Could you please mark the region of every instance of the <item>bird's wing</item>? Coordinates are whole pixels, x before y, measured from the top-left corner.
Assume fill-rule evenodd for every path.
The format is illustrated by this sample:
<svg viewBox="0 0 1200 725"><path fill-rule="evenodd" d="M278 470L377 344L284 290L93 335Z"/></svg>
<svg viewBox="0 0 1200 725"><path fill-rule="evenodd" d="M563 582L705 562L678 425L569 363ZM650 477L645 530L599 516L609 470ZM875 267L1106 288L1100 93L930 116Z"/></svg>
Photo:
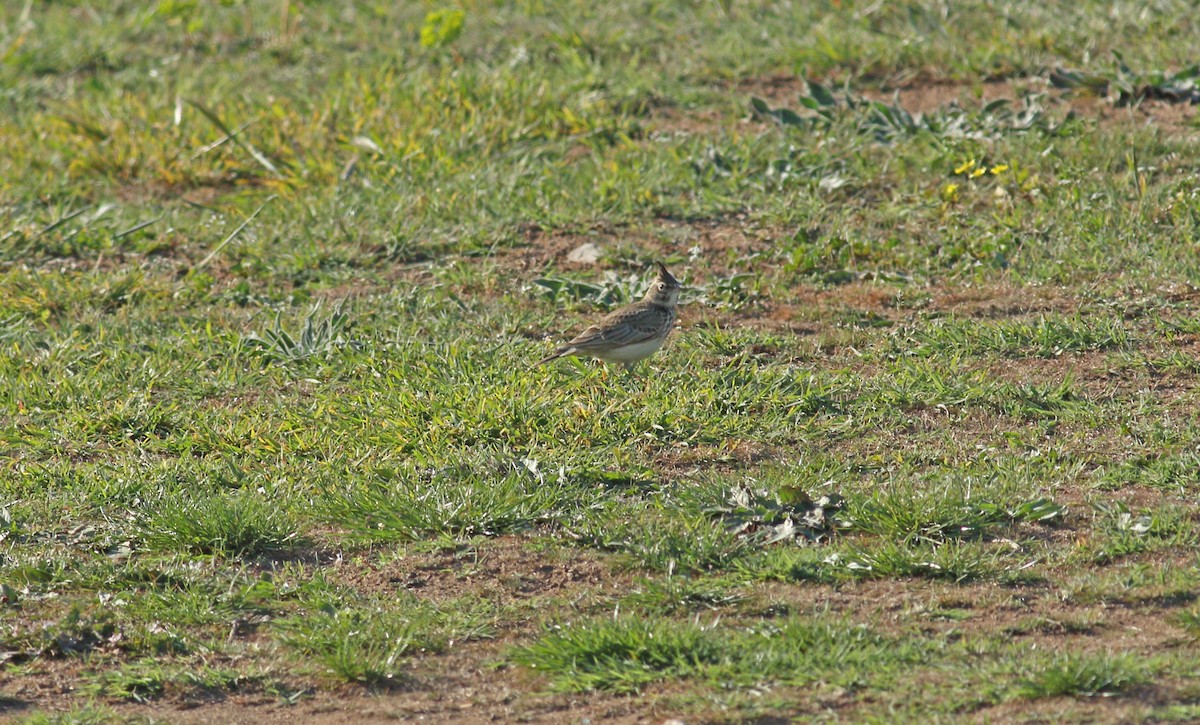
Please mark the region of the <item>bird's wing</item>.
<svg viewBox="0 0 1200 725"><path fill-rule="evenodd" d="M662 311L654 307L636 307L617 311L602 319L599 323L588 328L565 345L583 350L590 349L619 347L644 342L655 338L662 334L662 328L667 322L667 315Z"/></svg>

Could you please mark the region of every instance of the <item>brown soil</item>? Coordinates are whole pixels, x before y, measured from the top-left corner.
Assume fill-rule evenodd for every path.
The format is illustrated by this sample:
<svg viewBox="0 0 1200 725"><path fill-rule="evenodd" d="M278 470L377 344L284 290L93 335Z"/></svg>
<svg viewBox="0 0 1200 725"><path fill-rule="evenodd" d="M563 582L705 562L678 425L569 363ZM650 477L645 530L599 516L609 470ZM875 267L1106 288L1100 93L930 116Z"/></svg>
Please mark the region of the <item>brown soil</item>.
<svg viewBox="0 0 1200 725"><path fill-rule="evenodd" d="M855 89L854 93L872 100L887 102L898 100L901 106L911 113L926 113L956 102L965 106L987 103L999 99L1017 99L1021 93L1045 89L1045 81L1034 79L990 80L973 84L935 81L915 82L896 87L864 90ZM740 81L730 90L738 95L763 98L773 107L798 108L797 99L808 95L807 84L803 78L789 75L778 75ZM840 92L840 87L831 87L835 94Z"/></svg>
<svg viewBox="0 0 1200 725"><path fill-rule="evenodd" d="M496 249L490 260L502 268L527 277L551 268L569 270L600 268L631 270L632 260L651 254L664 260L683 259L685 268L700 270L707 274L730 273L733 261L772 251L774 235L766 230L757 230L749 226L744 215L735 215L728 218L693 220L660 219L644 227L618 228L602 225L583 231L547 231L534 227L523 229L524 243L516 246ZM568 258L572 251L584 244L594 244L602 254L597 263L575 263ZM641 271L641 265L636 263L636 271Z"/></svg>
<svg viewBox="0 0 1200 725"><path fill-rule="evenodd" d="M404 592L436 601L466 596L481 597L496 605L505 605L518 601L559 597L566 592L603 594L626 589L630 583L625 577L614 576L607 565L591 551L572 551L569 559L531 550L528 541L520 537L504 536L488 541L484 547L466 546L455 550L432 553L414 553L384 563L356 560L339 561L325 571L328 576L361 592L379 596L388 596Z"/></svg>
<svg viewBox="0 0 1200 725"><path fill-rule="evenodd" d="M970 83L936 79L920 78L877 89L854 89L856 93L868 99L889 103L896 102L911 114L928 113L955 103L964 108L975 108L1000 99L1018 100L1024 95L1043 94L1038 103L1063 115L1070 111L1084 118L1095 119L1107 129L1123 126L1155 125L1167 132L1200 135L1200 106L1157 99L1147 99L1130 107L1117 107L1112 98L1103 98L1080 91L1054 88L1047 79L1039 77L993 79ZM760 130L770 125L751 116L748 103L751 97L763 98L772 108L787 108L801 112L798 98L809 95L804 77L784 74L738 80L728 85L727 90L732 97L745 104L746 114L732 122L714 112L693 113L671 107L656 108L648 124L653 131L668 134L709 134L723 127L740 127L750 130ZM830 89L836 93L840 90L836 85Z"/></svg>
<svg viewBox="0 0 1200 725"><path fill-rule="evenodd" d="M1163 598L1079 600L1068 594L1078 573L1064 568L1049 581L1017 587L993 583L959 584L922 580L864 581L833 586L809 584L765 584L750 588L744 617L759 609L820 615L833 614L899 636L918 632L933 637L962 638L1008 636L1016 646L1037 650L1084 653L1131 652L1148 657L1187 643L1170 614L1195 599L1164 591ZM440 723L558 722L659 723L674 715L656 689L637 697L598 693L580 695L547 693L543 681L524 670L498 665L510 643L535 632L529 620L491 640L453 644L446 653L416 658L405 679L387 690L318 684L294 705L264 693L220 695L199 699L168 696L146 704L108 702L122 716L163 719L173 723L284 722L342 723L405 720ZM384 563L338 561L325 568L334 580L379 597L405 590L440 601L467 595L486 596L498 604L556 598L564 620L605 609L633 587L625 576L614 576L596 556L583 550L567 557L534 553L520 537L503 537L472 548L407 556ZM79 659L40 659L22 674L0 676L0 686L8 699L0 703L0 717L37 709L63 712L81 701L75 690L89 665ZM1028 718L1063 707L1103 721L1119 721L1144 702L1127 700L1010 702L969 714L982 722L1001 717ZM824 704L852 713L861 703L835 696ZM1071 529L1038 528L1040 534L1071 538ZM1166 561L1177 567L1188 566L1191 558L1182 554Z"/></svg>

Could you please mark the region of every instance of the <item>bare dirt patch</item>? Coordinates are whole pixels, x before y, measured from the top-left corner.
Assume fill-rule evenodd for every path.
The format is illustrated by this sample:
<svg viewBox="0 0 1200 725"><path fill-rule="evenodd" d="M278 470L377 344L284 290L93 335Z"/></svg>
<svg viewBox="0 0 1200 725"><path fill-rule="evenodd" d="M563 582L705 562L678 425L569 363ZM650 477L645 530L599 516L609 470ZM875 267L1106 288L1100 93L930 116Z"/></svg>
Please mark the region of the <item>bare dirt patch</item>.
<svg viewBox="0 0 1200 725"><path fill-rule="evenodd" d="M494 666L504 655L503 645L490 645L485 648L463 649L438 658L426 658L413 670L413 688L379 698L391 717L429 722L467 723L523 722L544 723L579 722L588 717L594 722L638 723L655 722L653 697L635 697L602 693L558 694L546 692L544 681L523 670L505 666Z"/></svg>
<svg viewBox="0 0 1200 725"><path fill-rule="evenodd" d="M732 118L715 109L685 109L674 107L663 107L655 110L648 124L652 138L676 136L691 136L712 134L724 127L743 129L758 132L767 128L767 124L753 118L748 111L739 117Z"/></svg>
<svg viewBox="0 0 1200 725"><path fill-rule="evenodd" d="M973 108L1001 99L1015 100L1026 94L1043 90L1045 86L1036 79L1017 79L993 80L978 83L952 83L922 82L896 88L873 91L864 91L863 95L870 99L888 103L896 102L910 113L929 113L953 104L966 108Z"/></svg>
<svg viewBox="0 0 1200 725"><path fill-rule="evenodd" d="M1107 698L1092 698L1082 699L1067 697L1058 697L1045 700L1015 700L986 707L972 714L971 722L987 723L1006 722L1026 722L1043 723L1066 722L1108 723L1125 723L1139 721L1138 715L1145 715L1146 705L1136 700L1114 700Z"/></svg>
<svg viewBox="0 0 1200 725"><path fill-rule="evenodd" d="M878 87L854 88L852 92L868 99L889 103L898 99L901 106L911 113L927 113L953 103L986 103L999 99L1016 99L1022 94L1044 89L1048 84L1041 78L992 79L979 82L966 82L923 78L901 84ZM810 95L805 77L788 74L776 74L765 76L740 79L727 87L730 92L740 96L762 98L771 105L797 109L798 99ZM824 85L837 94L842 90L841 83L826 81Z"/></svg>
<svg viewBox="0 0 1200 725"><path fill-rule="evenodd" d="M1085 118L1095 118L1103 129L1134 128L1141 126L1156 127L1168 133L1188 135L1192 138L1200 138L1200 106L1183 103L1171 103L1163 100L1149 99L1127 106L1117 106L1109 99L1085 95L1071 95L1065 99L1073 111Z"/></svg>
<svg viewBox="0 0 1200 725"><path fill-rule="evenodd" d="M682 446L658 453L654 459L654 470L660 473L667 480L676 479L702 471L732 473L763 462L772 456L775 452L770 446L756 441L740 440L730 440L719 446L703 445Z"/></svg>
<svg viewBox="0 0 1200 725"><path fill-rule="evenodd" d="M691 307L683 309L680 316L689 324L717 324L777 331L787 330L800 335L826 335L837 332L850 333L890 327L939 315L949 315L982 320L1032 319L1045 314L1075 315L1087 304L1071 289L1053 286L1017 286L1004 282L985 285L956 284L920 285L900 285L870 281L858 281L832 287L799 282L769 302L760 302L737 311ZM827 353L837 348L821 345Z"/></svg>
<svg viewBox="0 0 1200 725"><path fill-rule="evenodd" d="M587 230L546 230L536 227L523 229L524 243L516 246L496 249L490 259L501 268L522 275L536 274L551 268L567 270L608 269L624 269L648 256L675 262L695 274L729 274L735 267L734 262L772 251L778 235L769 230L756 228L749 223L744 213L724 218L686 220L659 219L643 226L623 227L599 225ZM586 244L596 245L600 258L595 262L575 262L570 259L571 252Z"/></svg>
<svg viewBox="0 0 1200 725"><path fill-rule="evenodd" d="M330 576L359 591L374 595L392 595L403 592L436 601L443 601L465 596L478 596L500 605L535 598L544 599L571 593L581 594L603 588L622 589L628 582L611 572L608 565L592 552L580 550L554 556L530 550L526 538L515 536L503 536L478 544L435 552L416 552L382 563L356 560L339 562L330 568Z"/></svg>
<svg viewBox="0 0 1200 725"><path fill-rule="evenodd" d="M872 88L855 88L854 93L868 99L889 104L896 103L911 114L930 113L954 104L967 109L975 108L1000 99L1015 100L1038 93L1040 104L1061 113L1073 112L1081 117L1095 119L1105 128L1124 126L1154 125L1173 133L1200 134L1200 106L1151 98L1126 106L1116 106L1115 97L1102 97L1082 91L1056 88L1045 77L1029 76L969 82L921 77L895 85ZM649 121L650 128L663 133L697 135L711 134L722 128L736 125L752 131L766 130L771 124L752 118L749 109L749 98L760 97L774 108L801 109L798 99L809 94L804 77L788 74L776 74L738 80L724 86L729 94L745 102L745 110L737 119L730 119L713 110L692 112L670 107L655 109ZM831 89L837 92L836 82Z"/></svg>
<svg viewBox="0 0 1200 725"><path fill-rule="evenodd" d="M781 104L795 104L798 98L808 94L807 82L803 77L790 74L774 74L770 75L739 79L727 85L729 92L736 95L748 97L752 96L762 98L772 105Z"/></svg>
<svg viewBox="0 0 1200 725"><path fill-rule="evenodd" d="M1047 285L1019 286L1006 283L984 286L959 286L935 288L930 291L930 309L967 317L992 319L1024 316L1037 313L1055 312L1065 314L1076 314L1084 303L1072 289Z"/></svg>

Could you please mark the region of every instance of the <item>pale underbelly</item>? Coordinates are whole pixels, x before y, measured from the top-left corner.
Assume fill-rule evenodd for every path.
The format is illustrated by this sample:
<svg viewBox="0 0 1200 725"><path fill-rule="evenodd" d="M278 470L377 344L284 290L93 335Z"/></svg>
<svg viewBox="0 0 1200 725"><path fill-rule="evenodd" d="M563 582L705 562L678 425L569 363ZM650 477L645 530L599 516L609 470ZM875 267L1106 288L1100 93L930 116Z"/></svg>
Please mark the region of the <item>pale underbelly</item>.
<svg viewBox="0 0 1200 725"><path fill-rule="evenodd" d="M602 352L587 352L593 356L607 362L627 363L639 361L651 355L662 347L665 341L665 337Z"/></svg>

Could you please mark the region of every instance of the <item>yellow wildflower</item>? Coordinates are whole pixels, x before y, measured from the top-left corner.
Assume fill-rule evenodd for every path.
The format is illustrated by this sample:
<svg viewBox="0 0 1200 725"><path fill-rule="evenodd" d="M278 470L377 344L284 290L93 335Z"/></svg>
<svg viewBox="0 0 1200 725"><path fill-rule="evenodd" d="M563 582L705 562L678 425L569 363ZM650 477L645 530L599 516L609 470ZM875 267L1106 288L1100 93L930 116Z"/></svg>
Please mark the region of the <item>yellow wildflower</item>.
<svg viewBox="0 0 1200 725"><path fill-rule="evenodd" d="M986 169L983 167L979 167L970 173L969 178L977 178L981 176L986 173Z"/></svg>
<svg viewBox="0 0 1200 725"><path fill-rule="evenodd" d="M961 174L965 173L969 171L975 167L976 162L973 158L968 161L960 165L954 170L954 174Z"/></svg>
<svg viewBox="0 0 1200 725"><path fill-rule="evenodd" d="M958 201L958 195L959 185L956 183L947 183L942 189L940 195L942 200L947 203L952 203Z"/></svg>
<svg viewBox="0 0 1200 725"><path fill-rule="evenodd" d="M1011 167L1007 164L997 164L990 169L990 173L993 175L997 175L1006 171Z"/></svg>

